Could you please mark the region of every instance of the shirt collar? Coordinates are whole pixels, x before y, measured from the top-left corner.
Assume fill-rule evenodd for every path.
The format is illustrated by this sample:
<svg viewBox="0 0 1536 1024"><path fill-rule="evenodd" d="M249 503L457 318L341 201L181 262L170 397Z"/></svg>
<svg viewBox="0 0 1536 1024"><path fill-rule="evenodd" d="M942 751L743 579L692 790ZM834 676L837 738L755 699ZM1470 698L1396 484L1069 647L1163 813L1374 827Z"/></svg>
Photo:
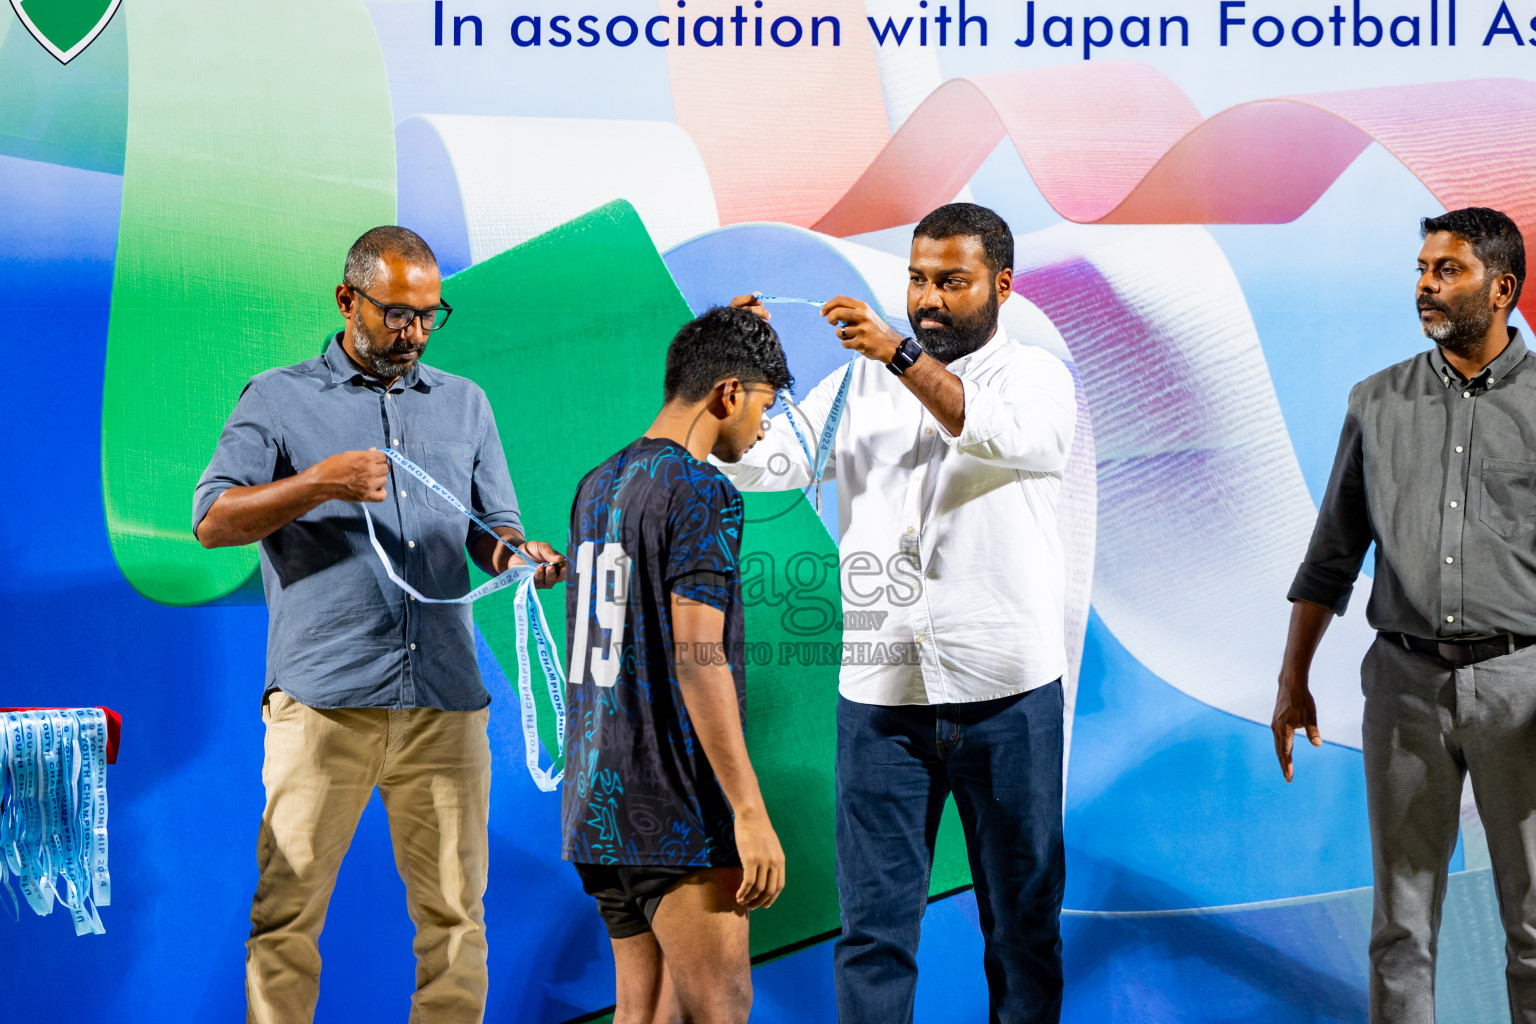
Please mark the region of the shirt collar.
<svg viewBox="0 0 1536 1024"><path fill-rule="evenodd" d="M1528 352L1519 328L1509 327L1509 345L1474 380L1486 378L1496 381L1507 376L1523 361ZM1464 382L1465 378L1446 360L1437 345L1429 354L1432 367L1446 385Z"/></svg>
<svg viewBox="0 0 1536 1024"><path fill-rule="evenodd" d="M1000 319L993 336L979 348L948 363L946 368L957 377L963 375L967 368L983 364L1008 343L1008 337Z"/></svg>
<svg viewBox="0 0 1536 1024"><path fill-rule="evenodd" d="M323 362L329 374L330 384L344 384L360 379L367 384L383 384L378 379L367 374L348 355L342 344L343 332L338 331L331 338L323 354ZM420 390L428 390L441 381L436 371L418 362L396 382L394 388L416 388Z"/></svg>

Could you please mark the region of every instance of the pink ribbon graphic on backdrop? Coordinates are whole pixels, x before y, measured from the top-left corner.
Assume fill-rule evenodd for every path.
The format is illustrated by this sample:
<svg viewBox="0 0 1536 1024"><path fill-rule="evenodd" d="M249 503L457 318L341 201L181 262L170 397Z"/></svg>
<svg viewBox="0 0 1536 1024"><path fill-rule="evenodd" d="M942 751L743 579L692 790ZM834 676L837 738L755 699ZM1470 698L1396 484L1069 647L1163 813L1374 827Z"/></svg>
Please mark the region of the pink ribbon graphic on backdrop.
<svg viewBox="0 0 1536 1024"><path fill-rule="evenodd" d="M1282 97L1238 104L1204 120L1184 91L1158 71L1131 61L1067 65L950 79L934 90L878 152L870 153L885 131L872 41L849 31L836 61L814 59L808 50L791 61L782 53L743 51L751 72L723 75L711 52L685 49L668 52L677 119L699 146L714 185L722 223L772 219L843 237L911 223L954 198L1006 134L1048 203L1066 219L1081 223L1282 223L1302 215L1371 142L1380 143L1446 206L1493 205L1508 213L1527 235L1536 230L1536 141L1517 127L1536 119L1536 82L1490 79ZM830 5L856 25L863 5L844 0ZM1536 317L1535 289L1520 304L1527 317ZM821 140L807 137L807 124L829 128ZM1422 101L1427 89L1436 96L1432 111Z"/></svg>

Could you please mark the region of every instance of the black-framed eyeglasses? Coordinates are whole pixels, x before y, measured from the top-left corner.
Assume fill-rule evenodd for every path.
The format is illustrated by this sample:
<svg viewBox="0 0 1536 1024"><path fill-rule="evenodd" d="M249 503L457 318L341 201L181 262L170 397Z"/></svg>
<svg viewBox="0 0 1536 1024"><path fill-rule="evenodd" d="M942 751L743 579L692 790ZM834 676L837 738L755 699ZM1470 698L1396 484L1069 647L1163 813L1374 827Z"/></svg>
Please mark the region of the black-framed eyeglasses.
<svg viewBox="0 0 1536 1024"><path fill-rule="evenodd" d="M385 305L355 286L351 286L353 291L360 295L382 311L386 329L398 331L406 329L413 320L419 319L423 330L429 332L442 328L451 315L452 307L444 301L434 307L418 308L405 305Z"/></svg>

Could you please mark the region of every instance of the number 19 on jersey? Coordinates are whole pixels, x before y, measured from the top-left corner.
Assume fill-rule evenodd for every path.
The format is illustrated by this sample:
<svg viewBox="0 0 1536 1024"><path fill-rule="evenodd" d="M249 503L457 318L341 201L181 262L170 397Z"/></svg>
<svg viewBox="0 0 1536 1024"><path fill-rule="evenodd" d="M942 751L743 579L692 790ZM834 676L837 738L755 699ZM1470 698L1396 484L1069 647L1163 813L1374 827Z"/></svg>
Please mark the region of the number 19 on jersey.
<svg viewBox="0 0 1536 1024"><path fill-rule="evenodd" d="M594 541L581 542L577 552L575 578L572 583L578 590L574 642L571 647L568 680L573 684L585 683L588 667L593 680L600 687L612 687L616 683L620 667L627 616L631 560L619 542L605 542L599 551ZM596 635L590 635L594 610L596 621Z"/></svg>

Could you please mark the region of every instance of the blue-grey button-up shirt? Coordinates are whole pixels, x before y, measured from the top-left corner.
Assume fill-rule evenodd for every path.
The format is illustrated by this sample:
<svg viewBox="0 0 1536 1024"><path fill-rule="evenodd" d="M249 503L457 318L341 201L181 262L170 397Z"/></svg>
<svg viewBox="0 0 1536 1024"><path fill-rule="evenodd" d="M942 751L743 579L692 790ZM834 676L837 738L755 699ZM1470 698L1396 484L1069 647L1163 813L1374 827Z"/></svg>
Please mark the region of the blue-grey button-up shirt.
<svg viewBox="0 0 1536 1024"><path fill-rule="evenodd" d="M490 703L477 666L470 606L421 604L391 582L369 541L360 504L332 500L319 506L259 542L260 563L269 616L266 689L281 689L303 704L317 708L368 707L476 710ZM260 485L296 474L340 451L393 447L425 470L491 526L521 529L515 496L490 404L481 388L469 380L418 364L386 390L382 382L365 374L347 355L337 334L318 358L259 374L246 385L193 496L194 531L218 496L230 487ZM392 464L387 499L369 506L379 539L402 577L426 597L455 597L471 587L465 546L482 531L461 513Z"/></svg>
<svg viewBox="0 0 1536 1024"><path fill-rule="evenodd" d="M1343 614L1367 548L1376 542L1375 578L1366 615L1373 628L1431 639L1510 633L1536 636L1536 367L1519 332L1511 328L1509 345L1473 380L1464 380L1435 348L1375 374L1353 388L1333 470L1307 553L1288 594Z"/></svg>

